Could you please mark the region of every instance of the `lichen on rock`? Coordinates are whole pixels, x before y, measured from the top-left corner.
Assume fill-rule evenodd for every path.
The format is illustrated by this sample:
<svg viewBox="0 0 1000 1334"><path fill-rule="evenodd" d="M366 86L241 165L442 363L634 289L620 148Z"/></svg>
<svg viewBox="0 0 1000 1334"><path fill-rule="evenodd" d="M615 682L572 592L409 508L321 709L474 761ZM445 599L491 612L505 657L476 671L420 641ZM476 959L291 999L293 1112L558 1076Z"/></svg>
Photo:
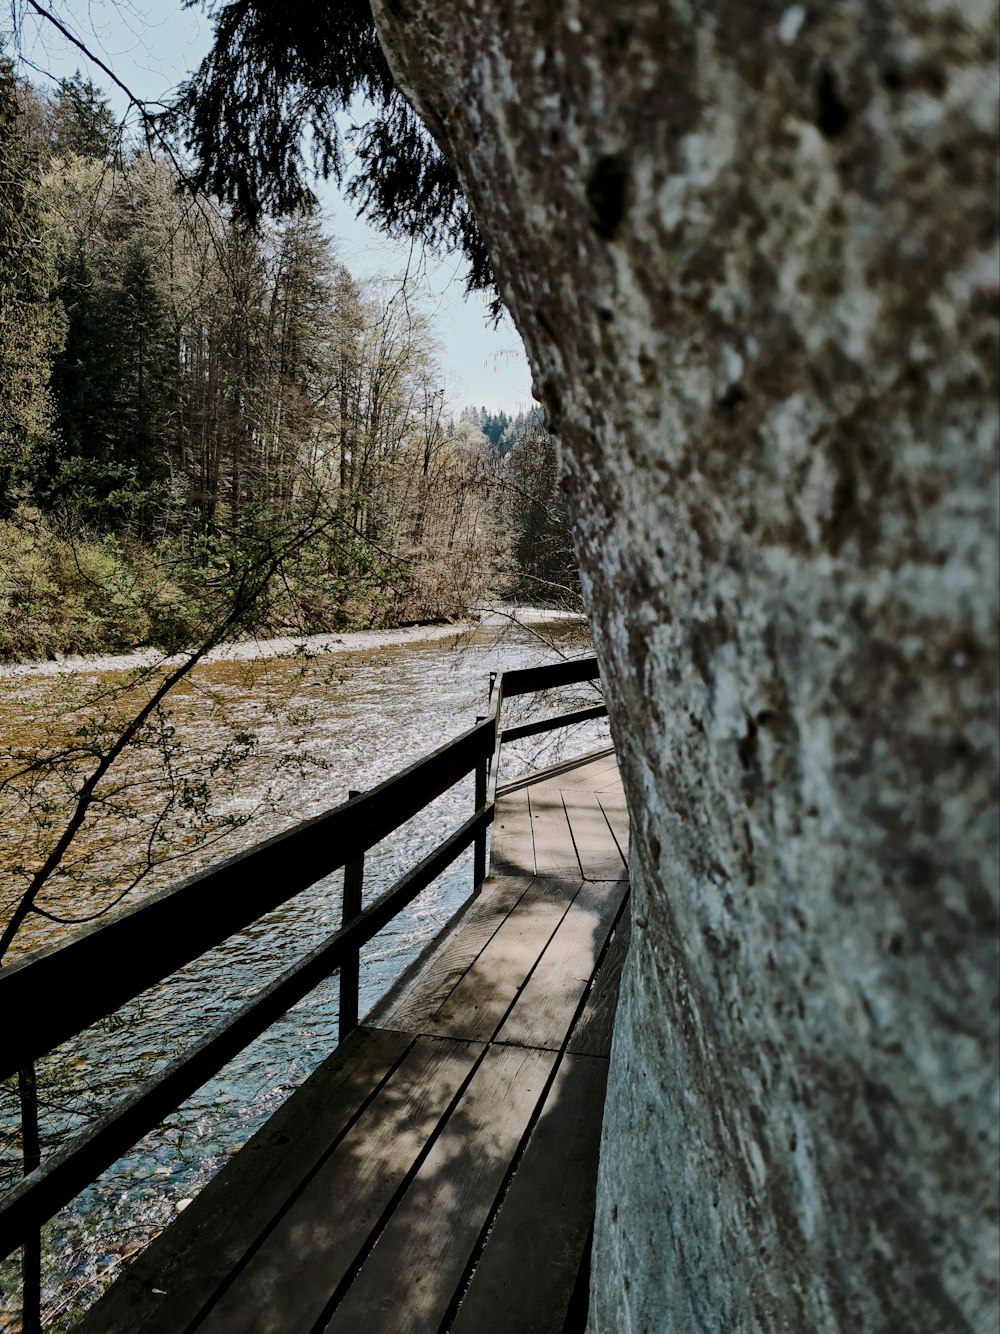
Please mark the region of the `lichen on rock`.
<svg viewBox="0 0 1000 1334"><path fill-rule="evenodd" d="M666 0L554 5L524 0L373 6L395 72L456 166L472 200L561 449L586 590L632 814L634 933L616 1031L602 1155L590 1318L593 1331L954 1331L992 1328L997 1310L996 942L997 348L996 14L992 3L697 4Z"/></svg>

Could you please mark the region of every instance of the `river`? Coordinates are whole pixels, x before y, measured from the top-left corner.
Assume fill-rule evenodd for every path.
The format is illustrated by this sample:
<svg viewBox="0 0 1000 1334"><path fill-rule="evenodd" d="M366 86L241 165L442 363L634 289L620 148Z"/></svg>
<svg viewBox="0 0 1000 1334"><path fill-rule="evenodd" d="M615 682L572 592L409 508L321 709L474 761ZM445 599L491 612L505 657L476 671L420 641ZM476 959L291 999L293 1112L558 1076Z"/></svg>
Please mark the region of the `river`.
<svg viewBox="0 0 1000 1334"><path fill-rule="evenodd" d="M472 724L487 709L489 673L588 651L587 631L577 620L534 617L525 625L496 614L471 629L438 628L237 648L199 665L120 761L99 812L74 850L70 871L42 903L55 916L80 918L104 907L149 861L158 862L132 894L138 895L344 800L351 788L366 790ZM45 1231L44 1300L49 1328L66 1330L110 1279L157 1233L337 1043L336 976L307 997L52 1221ZM44 1146L48 1151L155 1071L339 925L341 876L338 872L206 955L40 1063ZM107 741L158 679L152 658L0 669L5 769L8 780L29 754L55 754ZM360 1007L362 1015L464 900L471 888L471 851L429 888L363 952ZM70 790L88 760L70 755L62 767L0 787L0 834L4 839L5 884L17 885L16 868L57 829ZM471 776L425 809L365 859L365 902L376 896L472 812ZM605 721L505 747L502 777L607 743ZM8 1186L16 1177L17 1149L14 1088L0 1086L0 1170ZM506 723L523 716L517 706L555 713L593 701L593 687L578 685L531 705L512 700ZM0 1331L19 1329L16 1264L0 1265ZM36 916L22 938L31 947L54 942L73 928Z"/></svg>

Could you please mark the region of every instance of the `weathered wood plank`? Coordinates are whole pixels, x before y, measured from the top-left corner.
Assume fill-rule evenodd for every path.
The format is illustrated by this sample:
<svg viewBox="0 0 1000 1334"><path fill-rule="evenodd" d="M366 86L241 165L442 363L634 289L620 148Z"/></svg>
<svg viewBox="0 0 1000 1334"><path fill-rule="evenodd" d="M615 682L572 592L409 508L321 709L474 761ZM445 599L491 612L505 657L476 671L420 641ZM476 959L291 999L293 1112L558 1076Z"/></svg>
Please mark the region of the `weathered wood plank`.
<svg viewBox="0 0 1000 1334"><path fill-rule="evenodd" d="M413 1040L404 1034L376 1032L360 1027L278 1110L198 1196L192 1205L142 1253L75 1328L82 1334L168 1334L187 1328L215 1295L220 1285L250 1252L297 1189L350 1127L366 1103L409 1049Z"/></svg>
<svg viewBox="0 0 1000 1334"><path fill-rule="evenodd" d="M527 790L523 789L497 800L490 836L490 875L533 875L536 871Z"/></svg>
<svg viewBox="0 0 1000 1334"><path fill-rule="evenodd" d="M449 1333L459 1334L562 1334L566 1315L587 1242L594 1213L598 1154L608 1067L605 1060L566 1056L562 1062Z"/></svg>
<svg viewBox="0 0 1000 1334"><path fill-rule="evenodd" d="M327 1325L325 1334L437 1334L475 1245L492 1210L508 1170L544 1088L555 1059L552 1053L495 1047L488 1050L478 1070L342 1302Z"/></svg>
<svg viewBox="0 0 1000 1334"><path fill-rule="evenodd" d="M566 774L606 758L613 753L613 747L604 747L596 751L562 760L552 765L525 775L508 783L500 783L497 788L497 798L508 793L562 774Z"/></svg>
<svg viewBox="0 0 1000 1334"><path fill-rule="evenodd" d="M573 882L535 880L438 1010L429 1017L424 1030L435 1035L487 1042L492 1037L515 997L541 956L581 883L578 879Z"/></svg>
<svg viewBox="0 0 1000 1334"><path fill-rule="evenodd" d="M495 1041L558 1051L564 1042L581 1000L593 976L627 888L625 881L584 882L499 1031Z"/></svg>
<svg viewBox="0 0 1000 1334"><path fill-rule="evenodd" d="M423 1032L431 1018L444 1003L493 936L531 885L531 877L505 876L486 880L481 892L422 962L420 968L392 998L388 1006L377 1006L368 1017L368 1023L414 1033Z"/></svg>
<svg viewBox="0 0 1000 1334"><path fill-rule="evenodd" d="M567 1049L570 1053L608 1058L610 1054L613 1026L618 1003L622 970L626 959L631 935L631 919L630 906L626 903L605 956L601 964L582 1012L571 1034Z"/></svg>
<svg viewBox="0 0 1000 1334"><path fill-rule="evenodd" d="M578 768L565 776L562 787L574 786L592 790L600 785L615 781L618 777L617 759L613 754Z"/></svg>
<svg viewBox="0 0 1000 1334"><path fill-rule="evenodd" d="M534 850L531 824L541 824L553 865L573 869L570 878L502 875L490 880L377 1014L379 1026L407 1025L408 1030L372 1034L372 1016L336 1055L338 1062L364 1042L393 1043L386 1064L353 1062L341 1093L334 1079L328 1105L307 1096L310 1080L85 1319L82 1334L171 1334L183 1328L210 1334L318 1329L332 1309L331 1330L385 1334L395 1330L438 1330L470 1268L553 1061L590 980L590 991L569 1039L560 1075L493 1226L453 1326L457 1332L561 1330L586 1238L593 1206L567 1192L592 1190L594 1178L580 1139L599 1130L604 1085L595 1104L574 1068L605 1067L629 929L627 909L607 943L624 883L629 820L613 755L505 796L497 806L519 798L523 822L499 833L501 860L507 833ZM431 1050L473 1052L440 1081L430 1075ZM496 1038L455 1108L446 1112L483 1041ZM545 1066L516 1065L528 1081L496 1064L504 1054L516 1063L543 1057ZM269 1155L291 1156L287 1178ZM277 1138L266 1155L254 1149L264 1135ZM612 879L580 882L612 870ZM430 1142L428 1157L406 1183Z"/></svg>
<svg viewBox="0 0 1000 1334"><path fill-rule="evenodd" d="M597 794L597 799L604 813L621 852L627 864L630 841L630 829L628 812L624 792L611 791Z"/></svg>
<svg viewBox="0 0 1000 1334"><path fill-rule="evenodd" d="M625 874L625 865L623 857L602 809L593 793L576 788L562 791L562 797L567 817L583 876L588 880L619 879Z"/></svg>
<svg viewBox="0 0 1000 1334"><path fill-rule="evenodd" d="M535 849L536 874L574 879L583 878L559 789L549 784L527 789L531 816L531 826Z"/></svg>
<svg viewBox="0 0 1000 1334"><path fill-rule="evenodd" d="M479 1044L421 1038L280 1220L242 1272L197 1327L199 1334L276 1334L310 1330L318 1322L419 1157L484 1048Z"/></svg>

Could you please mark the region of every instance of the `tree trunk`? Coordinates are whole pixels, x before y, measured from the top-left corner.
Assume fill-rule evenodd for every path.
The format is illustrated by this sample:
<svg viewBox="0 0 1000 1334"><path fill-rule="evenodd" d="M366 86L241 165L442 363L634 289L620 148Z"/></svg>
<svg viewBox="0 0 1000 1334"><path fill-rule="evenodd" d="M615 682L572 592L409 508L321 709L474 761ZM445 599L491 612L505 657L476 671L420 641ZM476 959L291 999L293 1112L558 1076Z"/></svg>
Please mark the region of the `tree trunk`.
<svg viewBox="0 0 1000 1334"><path fill-rule="evenodd" d="M634 934L617 1026L603 1144L590 1318L593 1331L979 1329L994 1310L996 849L990 824L996 739L993 710L996 633L995 15L991 3L687 4L677 0L519 1L375 0L376 18L396 76L464 179L561 450L579 555L633 819Z"/></svg>

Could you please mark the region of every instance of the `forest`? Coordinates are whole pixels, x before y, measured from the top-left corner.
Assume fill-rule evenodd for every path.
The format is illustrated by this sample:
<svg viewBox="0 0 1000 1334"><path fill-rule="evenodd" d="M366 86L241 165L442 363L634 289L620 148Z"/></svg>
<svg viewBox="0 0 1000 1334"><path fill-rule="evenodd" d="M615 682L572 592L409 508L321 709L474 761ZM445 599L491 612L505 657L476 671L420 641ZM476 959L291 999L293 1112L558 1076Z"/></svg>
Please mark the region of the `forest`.
<svg viewBox="0 0 1000 1334"><path fill-rule="evenodd" d="M314 632L456 618L496 598L575 608L580 598L552 443L537 411L516 416L468 407L456 413L448 400L431 324L409 279L355 280L315 215L250 226L218 201L185 187L184 166L168 145L128 139L99 89L79 75L45 92L16 77L10 62L0 62L0 661L158 645L169 649L204 639L220 621L242 570L267 568L271 575L235 628L240 633Z"/></svg>
<svg viewBox="0 0 1000 1334"><path fill-rule="evenodd" d="M859 0L755 6L612 0L593 6L505 0L221 0L208 3L213 47L182 91L189 154L203 193L177 192L184 159L110 135L99 93L75 79L50 96L0 73L0 555L8 657L121 641L200 645L255 628L387 624L552 585L564 597L552 446L535 424L499 420L498 403L463 417L442 395L431 333L404 283L352 284L314 217L248 228L228 207L240 200L255 214L301 197L309 164L338 179L339 117L356 98L372 108L352 186L378 224L415 239L448 240L469 264L470 285L503 299L523 341L558 449L630 824L623 978L603 1101L589 1256L576 1289L592 1334L628 1330L992 1331L998 1324L997 678L998 642L998 32L996 5ZM177 769L162 665L141 713L62 748L79 774L75 820L128 798L121 758L144 729L173 780L159 809L197 825L217 768ZM553 1188L518 1213L506 1291L527 1292L561 1195ZM54 851L16 883L24 916L72 839L40 785L34 809ZM419 1194L413 1233L439 1242L412 1291L429 1291L456 1253L438 1210ZM41 1154L33 1070L23 1066L19 1165L29 1177ZM440 1137L412 1176L465 1204ZM488 1206L470 1225L475 1254L457 1260L464 1281L499 1234ZM24 1310L40 1292L40 1246L22 1231ZM375 1302L405 1329L380 1239ZM458 1330L463 1293L432 1324ZM489 1196L511 1202L507 1169ZM240 729L220 757L247 749Z"/></svg>

